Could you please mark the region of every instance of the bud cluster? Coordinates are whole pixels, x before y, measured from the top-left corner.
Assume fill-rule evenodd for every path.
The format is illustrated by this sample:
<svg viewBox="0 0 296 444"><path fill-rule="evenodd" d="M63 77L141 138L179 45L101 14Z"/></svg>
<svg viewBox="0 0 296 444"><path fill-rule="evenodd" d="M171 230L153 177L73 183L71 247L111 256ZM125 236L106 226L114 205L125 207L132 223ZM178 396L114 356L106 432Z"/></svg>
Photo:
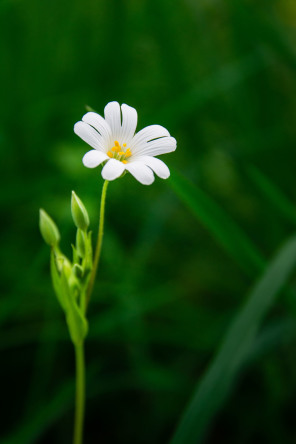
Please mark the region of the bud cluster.
<svg viewBox="0 0 296 444"><path fill-rule="evenodd" d="M76 345L80 344L87 334L88 326L85 314L86 312L86 295L93 264L93 256L91 240L91 232L87 232L89 225L89 218L88 213L81 199L72 190L71 205L71 211L73 220L77 229L75 245L72 245L73 257L71 262L61 251L59 245L61 236L55 223L47 213L41 208L39 223L41 233L44 240L51 248L51 274L53 286L59 302L65 313L67 323L72 341Z"/></svg>

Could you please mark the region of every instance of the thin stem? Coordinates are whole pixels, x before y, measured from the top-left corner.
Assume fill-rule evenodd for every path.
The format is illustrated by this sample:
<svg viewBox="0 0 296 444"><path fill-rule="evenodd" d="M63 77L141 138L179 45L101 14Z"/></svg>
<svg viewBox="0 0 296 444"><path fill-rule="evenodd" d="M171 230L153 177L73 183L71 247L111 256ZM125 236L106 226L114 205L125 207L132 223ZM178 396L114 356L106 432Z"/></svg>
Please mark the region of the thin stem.
<svg viewBox="0 0 296 444"><path fill-rule="evenodd" d="M76 399L75 418L74 431L73 444L82 444L84 416L85 400L85 375L84 352L83 343L79 345L75 345L76 367ZM110 182L105 181L103 185L100 208L100 212L98 234L93 266L92 272L90 278L89 284L87 289L86 296L82 295L81 304L82 311L84 312L89 302L92 293L98 267L102 245L104 226L105 203L108 184Z"/></svg>
<svg viewBox="0 0 296 444"><path fill-rule="evenodd" d="M84 413L85 403L85 376L84 353L84 345L83 343L79 345L75 345L76 369L76 397L75 418L74 429L73 444L82 444L83 434Z"/></svg>
<svg viewBox="0 0 296 444"><path fill-rule="evenodd" d="M105 204L107 188L109 182L105 179L102 190L100 209L99 226L98 231L98 235L95 253L93 267L88 287L86 297L86 307L87 307L92 293L97 272L100 256L102 246L104 226Z"/></svg>

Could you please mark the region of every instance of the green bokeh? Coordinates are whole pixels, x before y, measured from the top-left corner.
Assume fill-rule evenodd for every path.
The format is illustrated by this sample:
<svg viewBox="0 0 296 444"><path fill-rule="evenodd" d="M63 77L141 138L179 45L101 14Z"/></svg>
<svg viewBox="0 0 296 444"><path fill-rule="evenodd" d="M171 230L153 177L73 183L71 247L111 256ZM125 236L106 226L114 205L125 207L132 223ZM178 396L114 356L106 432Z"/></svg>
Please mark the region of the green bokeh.
<svg viewBox="0 0 296 444"><path fill-rule="evenodd" d="M75 190L89 211L92 229L96 233L102 182L99 169L87 170L80 161L88 148L73 132L73 126L91 106L102 115L105 104L114 100L134 106L139 114L139 128L156 123L165 126L178 141L177 152L162 157L171 169L183 174L215 201L241 228L251 240L262 257L269 260L286 238L295 232L296 168L296 63L295 40L296 6L292 0L249 1L245 0L101 0L70 1L2 0L0 7L1 63L1 99L0 142L2 159L1 296L0 302L1 398L1 444L71 443L73 408L74 356L62 312L52 291L49 272L49 252L40 235L38 227L38 211L42 206L57 223L61 232L63 249L69 256L75 233L70 207L71 191ZM206 220L202 225L174 192L171 182L157 179L152 186L146 188L127 175L109 186L107 199L105 239L97 284L89 311L90 330L86 346L88 392L85 443L164 443L169 442L198 381L218 349L230 323L244 301L259 271L241 268L239 259L227 254L227 241L218 243ZM220 443L223 435L226 443L293 443L295 435L294 416L296 393L296 343L294 281L289 286L293 297L280 296L262 325L262 339L222 408L211 424L205 443Z"/></svg>

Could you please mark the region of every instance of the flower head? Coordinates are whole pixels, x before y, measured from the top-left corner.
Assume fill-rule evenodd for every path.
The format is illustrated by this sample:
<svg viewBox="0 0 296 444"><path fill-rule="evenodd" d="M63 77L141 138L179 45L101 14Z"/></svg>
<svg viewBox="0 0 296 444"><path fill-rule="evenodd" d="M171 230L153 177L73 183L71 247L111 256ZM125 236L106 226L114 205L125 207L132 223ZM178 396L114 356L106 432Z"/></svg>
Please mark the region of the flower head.
<svg viewBox="0 0 296 444"><path fill-rule="evenodd" d="M94 168L103 163L105 164L102 170L102 177L106 180L111 181L119 177L126 171L130 173L141 183L145 185L150 185L154 180L154 173L163 179L169 178L170 173L168 167L162 161L154 157L156 156L174 151L176 148L176 141L165 128L159 125L151 125L141 130L135 134L137 123L137 113L135 109L125 104L120 106L118 102L109 102L105 108L104 112L105 118L93 112L89 112L83 116L82 121L77 122L74 127L74 132L94 149L86 153L83 158L83 164L89 168Z"/></svg>

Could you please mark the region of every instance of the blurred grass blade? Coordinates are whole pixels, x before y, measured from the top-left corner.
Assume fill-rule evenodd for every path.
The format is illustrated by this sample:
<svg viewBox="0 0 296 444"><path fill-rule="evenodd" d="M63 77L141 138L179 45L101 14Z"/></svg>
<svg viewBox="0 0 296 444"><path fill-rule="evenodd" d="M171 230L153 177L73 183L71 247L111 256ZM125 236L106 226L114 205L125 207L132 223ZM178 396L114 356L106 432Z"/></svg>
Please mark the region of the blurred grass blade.
<svg viewBox="0 0 296 444"><path fill-rule="evenodd" d="M266 271L251 293L249 298L233 322L217 355L199 384L192 400L188 407L172 441L171 444L195 444L201 441L208 426L215 414L222 405L242 365L248 357L253 344L255 335L264 316L274 301L276 295L286 282L296 264L296 237L292 237L284 246L268 267Z"/></svg>
<svg viewBox="0 0 296 444"><path fill-rule="evenodd" d="M253 361L260 359L264 355L268 353L272 350L280 346L285 346L290 343L295 343L296 335L296 323L295 318L286 317L281 319L277 319L272 321L260 331L255 340L251 350L247 357L247 365Z"/></svg>
<svg viewBox="0 0 296 444"><path fill-rule="evenodd" d="M240 228L222 208L203 191L178 173L174 171L169 182L173 189L179 197L193 213L196 217L221 245L237 262L249 275L254 276L263 269L265 261L261 254Z"/></svg>
<svg viewBox="0 0 296 444"><path fill-rule="evenodd" d="M277 211L283 215L286 219L290 221L294 224L296 223L296 208L295 204L291 202L277 186L258 169L251 165L246 170L248 175L253 182L257 187L262 194L274 207Z"/></svg>

